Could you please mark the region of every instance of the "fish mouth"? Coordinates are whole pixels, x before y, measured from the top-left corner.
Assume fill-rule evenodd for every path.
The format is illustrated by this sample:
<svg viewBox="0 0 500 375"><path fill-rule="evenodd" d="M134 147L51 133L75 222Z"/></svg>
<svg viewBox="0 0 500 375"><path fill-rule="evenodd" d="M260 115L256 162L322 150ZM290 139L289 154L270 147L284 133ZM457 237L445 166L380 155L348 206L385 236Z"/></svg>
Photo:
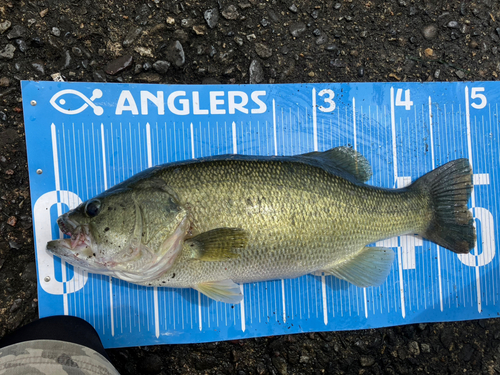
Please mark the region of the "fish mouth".
<svg viewBox="0 0 500 375"><path fill-rule="evenodd" d="M88 225L81 225L69 218L68 214L65 214L56 220L61 232L71 237L47 242L47 250L48 252L61 257L77 258L81 255L91 256L93 244L92 237L90 234Z"/></svg>

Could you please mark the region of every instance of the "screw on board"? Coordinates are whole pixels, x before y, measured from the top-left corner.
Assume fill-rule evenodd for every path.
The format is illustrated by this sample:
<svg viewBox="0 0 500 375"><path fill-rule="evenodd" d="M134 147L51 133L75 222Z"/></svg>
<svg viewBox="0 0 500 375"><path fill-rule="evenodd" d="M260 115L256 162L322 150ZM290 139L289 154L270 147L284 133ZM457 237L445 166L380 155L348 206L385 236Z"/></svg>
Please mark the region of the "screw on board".
<svg viewBox="0 0 500 375"><path fill-rule="evenodd" d="M37 169L36 173L38 174L42 174L43 173L42 169Z"/></svg>
<svg viewBox="0 0 500 375"><path fill-rule="evenodd" d="M37 102L35 100L31 100L30 104L33 106L36 106L37 104Z"/></svg>
<svg viewBox="0 0 500 375"><path fill-rule="evenodd" d="M44 279L45 282L50 282L51 279L50 276L46 276Z"/></svg>

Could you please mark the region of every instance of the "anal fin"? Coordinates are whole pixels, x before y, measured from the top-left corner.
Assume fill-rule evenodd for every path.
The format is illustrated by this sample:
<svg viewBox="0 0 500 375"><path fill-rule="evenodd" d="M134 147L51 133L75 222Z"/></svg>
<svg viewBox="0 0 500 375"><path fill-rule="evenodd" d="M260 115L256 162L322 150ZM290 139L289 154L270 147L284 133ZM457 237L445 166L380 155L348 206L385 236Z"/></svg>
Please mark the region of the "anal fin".
<svg viewBox="0 0 500 375"><path fill-rule="evenodd" d="M365 247L352 257L340 263L329 269L321 270L323 272L347 281L359 287L379 286L386 280L390 272L392 264L394 260L394 252L392 249L377 247Z"/></svg>
<svg viewBox="0 0 500 375"><path fill-rule="evenodd" d="M201 283L194 286L196 290L210 298L222 302L232 304L237 304L241 302L243 298L243 294L241 293L240 286L231 280L227 279L228 280L214 281Z"/></svg>

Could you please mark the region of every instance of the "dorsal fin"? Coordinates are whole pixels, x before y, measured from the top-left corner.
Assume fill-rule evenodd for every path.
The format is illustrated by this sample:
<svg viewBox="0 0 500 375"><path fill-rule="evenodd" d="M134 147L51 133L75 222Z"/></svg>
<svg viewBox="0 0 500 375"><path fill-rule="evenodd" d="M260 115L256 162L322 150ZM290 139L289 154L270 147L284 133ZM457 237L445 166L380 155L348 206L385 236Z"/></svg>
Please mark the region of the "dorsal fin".
<svg viewBox="0 0 500 375"><path fill-rule="evenodd" d="M369 180L372 175L372 169L367 159L358 152L346 146L341 146L322 152L312 152L300 155L300 157L310 158L314 159L327 169L334 168L334 169L343 171L355 177L358 181L365 182Z"/></svg>

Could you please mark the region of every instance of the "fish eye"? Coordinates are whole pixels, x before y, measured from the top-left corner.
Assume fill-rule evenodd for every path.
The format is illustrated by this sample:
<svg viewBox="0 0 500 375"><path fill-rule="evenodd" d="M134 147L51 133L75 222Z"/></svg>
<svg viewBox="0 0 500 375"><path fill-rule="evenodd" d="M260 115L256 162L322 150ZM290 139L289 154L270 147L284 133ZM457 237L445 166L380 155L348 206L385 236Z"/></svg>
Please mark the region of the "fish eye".
<svg viewBox="0 0 500 375"><path fill-rule="evenodd" d="M87 216L91 218L96 216L100 213L101 204L100 200L96 199L92 199L86 203L84 211Z"/></svg>

